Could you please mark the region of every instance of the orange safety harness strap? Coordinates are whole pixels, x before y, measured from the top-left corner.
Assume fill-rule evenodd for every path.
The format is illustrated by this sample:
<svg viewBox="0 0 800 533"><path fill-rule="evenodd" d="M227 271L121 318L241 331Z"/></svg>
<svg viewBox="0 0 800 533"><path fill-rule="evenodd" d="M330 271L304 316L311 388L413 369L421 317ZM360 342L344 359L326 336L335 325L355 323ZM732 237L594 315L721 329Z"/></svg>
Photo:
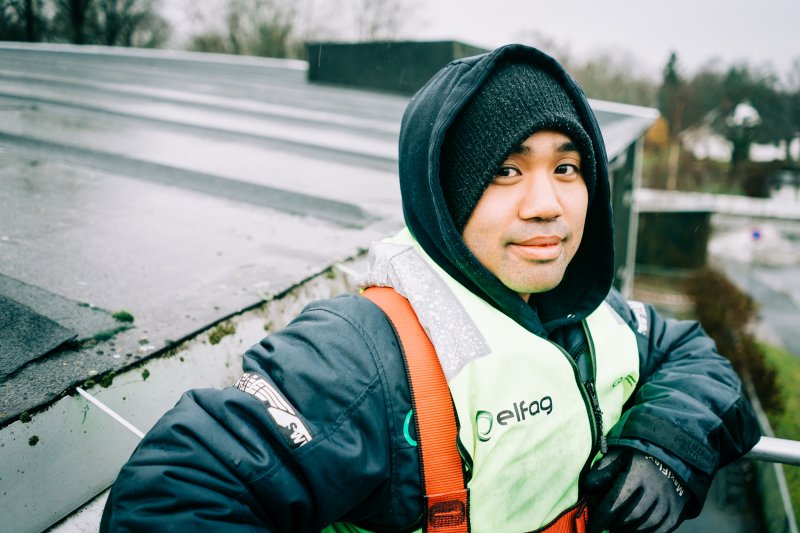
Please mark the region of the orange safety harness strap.
<svg viewBox="0 0 800 533"><path fill-rule="evenodd" d="M448 385L434 348L407 299L389 287L370 287L361 294L380 307L389 319L399 338L409 378L412 406L416 416L418 451L421 465L424 500L426 508L422 526L424 532L437 533L464 533L470 531L469 516L469 491L467 487L461 458L457 448L457 420ZM585 533L588 519L585 501L581 500L538 531L548 533ZM416 398L425 398L422 402L417 403Z"/></svg>
<svg viewBox="0 0 800 533"><path fill-rule="evenodd" d="M433 533L469 532L468 492L464 476L461 458L457 450L457 436L456 417L448 385L434 348L419 322L409 302L392 288L371 287L362 294L381 308L394 326L402 347L410 383L411 396L417 427L417 439L422 468L424 500L426 507L422 530ZM425 399L417 403L416 398Z"/></svg>
<svg viewBox="0 0 800 533"><path fill-rule="evenodd" d="M535 531L534 533L586 533L588 525L588 511L587 504L585 499L580 499L578 503L567 509L545 526Z"/></svg>

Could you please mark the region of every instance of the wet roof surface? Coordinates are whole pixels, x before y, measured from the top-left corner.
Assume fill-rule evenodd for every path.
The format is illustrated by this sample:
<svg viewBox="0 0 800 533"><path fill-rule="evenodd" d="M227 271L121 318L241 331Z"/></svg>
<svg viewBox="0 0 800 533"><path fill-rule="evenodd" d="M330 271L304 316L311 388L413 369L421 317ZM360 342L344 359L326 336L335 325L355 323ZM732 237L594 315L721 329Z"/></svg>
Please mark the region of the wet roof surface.
<svg viewBox="0 0 800 533"><path fill-rule="evenodd" d="M0 296L27 307L55 325L47 338L31 340L32 353L24 353L25 336L44 335L41 329L27 327L17 341L17 365L0 373L0 424L47 403L90 376L119 369L288 288L397 229L402 222L396 171L396 143L405 97L307 83L305 63L179 53L93 48L0 45L0 262ZM652 119L632 113L603 110L599 112L610 154L618 154L643 132ZM85 340L110 328L120 332L37 359L41 353L73 337ZM133 324L119 322L109 315L122 309L134 316ZM44 305L31 304L34 293Z"/></svg>

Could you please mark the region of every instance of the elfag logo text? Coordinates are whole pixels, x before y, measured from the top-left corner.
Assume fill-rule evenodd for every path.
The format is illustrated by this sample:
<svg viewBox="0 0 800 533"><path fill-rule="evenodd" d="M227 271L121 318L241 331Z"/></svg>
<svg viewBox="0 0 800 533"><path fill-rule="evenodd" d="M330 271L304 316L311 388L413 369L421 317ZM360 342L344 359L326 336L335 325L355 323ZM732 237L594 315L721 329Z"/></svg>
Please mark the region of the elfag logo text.
<svg viewBox="0 0 800 533"><path fill-rule="evenodd" d="M553 402L551 396L545 396L536 402L536 400L529 402L524 400L513 403L512 408L500 411L495 415L487 410L477 410L475 422L478 439L483 442L490 440L493 427L497 424L504 426L511 424L520 423L524 422L543 412L550 416L553 410Z"/></svg>

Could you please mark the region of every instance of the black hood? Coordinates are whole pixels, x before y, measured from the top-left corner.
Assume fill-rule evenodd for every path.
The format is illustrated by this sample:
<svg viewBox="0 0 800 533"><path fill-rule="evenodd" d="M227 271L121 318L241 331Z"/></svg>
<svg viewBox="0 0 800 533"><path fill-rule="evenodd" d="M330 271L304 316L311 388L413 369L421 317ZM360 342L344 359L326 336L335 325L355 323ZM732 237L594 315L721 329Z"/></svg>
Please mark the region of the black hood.
<svg viewBox="0 0 800 533"><path fill-rule="evenodd" d="M507 45L487 54L455 61L446 66L415 94L404 113L401 127L399 149L399 167L404 216L408 227L421 246L442 268L463 285L530 331L541 336L562 326L582 320L601 304L611 288L614 268L613 228L606 152L598 124L583 92L556 60L533 48L521 45ZM529 305L484 267L465 245L451 218L440 184L440 154L446 132L460 111L496 67L500 60L527 61L550 73L561 84L572 99L582 124L593 145L596 168L596 184L587 215L582 242L561 283L550 291L532 295Z"/></svg>

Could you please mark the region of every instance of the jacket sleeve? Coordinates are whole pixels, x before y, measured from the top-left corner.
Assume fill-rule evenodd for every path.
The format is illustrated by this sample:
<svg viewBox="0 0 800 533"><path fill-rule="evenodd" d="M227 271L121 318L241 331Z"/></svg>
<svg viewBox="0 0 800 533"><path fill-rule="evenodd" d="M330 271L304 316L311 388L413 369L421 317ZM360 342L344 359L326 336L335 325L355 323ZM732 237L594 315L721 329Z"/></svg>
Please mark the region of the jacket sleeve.
<svg viewBox="0 0 800 533"><path fill-rule="evenodd" d="M312 531L339 520L369 524L373 513L392 508L386 525L398 530L409 525L390 521L411 515L394 505L398 493L392 468L400 458L394 444L404 437L395 423L410 407L397 404L402 391L390 390L390 384L406 382L392 359L400 354L396 338L383 313L366 299L350 296L310 305L284 330L268 337L244 354L244 372L258 387L231 387L221 390L196 390L185 393L176 406L156 423L121 471L108 497L100 531Z"/></svg>
<svg viewBox="0 0 800 533"><path fill-rule="evenodd" d="M728 361L717 352L715 344L697 322L664 319L651 306L635 302L628 303L614 290L607 300L636 333L640 357L640 378L637 388L621 418L608 434L608 443L634 447L661 460L685 481L697 500L691 514L699 513L713 477L717 470L742 456L759 441L760 430L751 406L743 391L741 382Z"/></svg>

